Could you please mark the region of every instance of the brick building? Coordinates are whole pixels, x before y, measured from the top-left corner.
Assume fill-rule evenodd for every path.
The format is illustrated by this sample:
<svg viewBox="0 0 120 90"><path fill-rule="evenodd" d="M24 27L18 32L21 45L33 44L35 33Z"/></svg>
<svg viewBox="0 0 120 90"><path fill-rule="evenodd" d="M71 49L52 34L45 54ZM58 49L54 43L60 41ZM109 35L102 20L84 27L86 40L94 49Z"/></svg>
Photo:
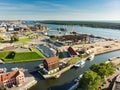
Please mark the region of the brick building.
<svg viewBox="0 0 120 90"><path fill-rule="evenodd" d="M54 57L46 58L43 63L44 64L44 68L47 73L50 74L59 70L59 61L57 56L52 56Z"/></svg>
<svg viewBox="0 0 120 90"><path fill-rule="evenodd" d="M17 85L18 86L22 84L24 81L25 83L25 79L24 72L19 70L15 70L10 72L0 74L0 82L2 82L4 86L8 87L12 87L13 85Z"/></svg>

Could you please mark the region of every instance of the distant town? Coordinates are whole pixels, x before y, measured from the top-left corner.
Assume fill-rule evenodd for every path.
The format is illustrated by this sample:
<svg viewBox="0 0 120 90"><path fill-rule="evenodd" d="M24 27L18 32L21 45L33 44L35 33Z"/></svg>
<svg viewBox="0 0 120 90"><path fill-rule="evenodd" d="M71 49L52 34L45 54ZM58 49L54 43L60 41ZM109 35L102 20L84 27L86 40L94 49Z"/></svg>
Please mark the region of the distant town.
<svg viewBox="0 0 120 90"><path fill-rule="evenodd" d="M36 80L36 78L33 74L37 72L44 80L54 79L58 79L67 72L71 69L74 68L76 69L81 68L85 66L87 62L92 62L98 54L99 55L106 53L120 50L120 40L118 39L96 35L77 32L75 28L73 27L76 25L71 25L72 29L71 28L69 35L68 33L62 34L62 32L67 32L69 28L67 24L60 25L59 24L57 28L53 28L59 34L49 35L48 31L52 31L53 29L44 23L35 22L35 24L28 24L27 21L18 20L14 21L0 21L0 64L3 65L15 63L31 62L42 61L38 66L35 66L38 68L30 67L34 69L32 70L27 70L24 68L14 67L10 69L12 70L7 70L7 66L0 68L0 90L26 90L31 88L35 85L37 84L38 80ZM110 90L118 90L120 89L119 85L120 81L120 56L117 56L110 58L106 61L99 64L94 64L90 66L89 70L84 72L78 76L77 77L74 81L74 84L71 85L68 90L107 90L105 89ZM90 88L92 89L87 89Z"/></svg>

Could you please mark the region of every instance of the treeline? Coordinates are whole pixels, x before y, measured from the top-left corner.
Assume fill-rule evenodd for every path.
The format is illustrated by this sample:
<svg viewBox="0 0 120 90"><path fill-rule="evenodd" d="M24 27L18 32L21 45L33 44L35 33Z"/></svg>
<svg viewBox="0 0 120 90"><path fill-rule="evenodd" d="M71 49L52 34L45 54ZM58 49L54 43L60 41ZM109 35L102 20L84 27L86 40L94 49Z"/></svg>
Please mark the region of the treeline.
<svg viewBox="0 0 120 90"><path fill-rule="evenodd" d="M77 90L79 90L80 87L82 90L98 90L98 88L103 84L101 83L105 82L106 78L107 77L113 74L116 68L117 67L113 64L111 63L105 64L107 63L103 63L99 64L94 64L89 68L91 69L85 72L84 73L82 77L79 82L79 85Z"/></svg>
<svg viewBox="0 0 120 90"><path fill-rule="evenodd" d="M96 28L103 28L116 29L120 29L120 23L114 23L110 22L112 23L108 22L99 22L95 21L97 22L93 21L55 21L49 20L47 21L39 21L40 23L49 24L63 25L75 25L84 26Z"/></svg>

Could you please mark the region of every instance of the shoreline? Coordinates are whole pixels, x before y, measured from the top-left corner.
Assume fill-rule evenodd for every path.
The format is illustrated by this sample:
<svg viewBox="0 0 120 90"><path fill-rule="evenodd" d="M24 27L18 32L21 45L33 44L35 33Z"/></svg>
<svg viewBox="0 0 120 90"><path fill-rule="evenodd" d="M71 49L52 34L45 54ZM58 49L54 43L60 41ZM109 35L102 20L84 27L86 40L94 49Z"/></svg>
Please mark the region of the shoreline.
<svg viewBox="0 0 120 90"><path fill-rule="evenodd" d="M107 53L114 52L115 51L119 51L120 49L120 48L118 49L117 49L105 52L95 54L95 56L100 55Z"/></svg>
<svg viewBox="0 0 120 90"><path fill-rule="evenodd" d="M44 75L40 72L42 71L38 71L39 74L45 79L55 79L60 78L61 75L71 69L74 65L75 64L70 64L70 65L62 69L56 73L52 75L47 74L49 75ZM80 59L86 61L88 57L84 58ZM77 63L77 62L76 61L76 63ZM58 77L57 78L57 76L58 76Z"/></svg>

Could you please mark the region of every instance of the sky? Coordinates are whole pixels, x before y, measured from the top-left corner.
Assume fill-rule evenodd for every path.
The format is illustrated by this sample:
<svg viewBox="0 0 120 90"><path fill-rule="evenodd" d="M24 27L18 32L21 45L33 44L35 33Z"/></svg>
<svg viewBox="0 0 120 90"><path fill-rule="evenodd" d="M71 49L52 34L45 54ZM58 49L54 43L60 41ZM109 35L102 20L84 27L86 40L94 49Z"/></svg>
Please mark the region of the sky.
<svg viewBox="0 0 120 90"><path fill-rule="evenodd" d="M120 20L120 0L0 0L0 20Z"/></svg>

